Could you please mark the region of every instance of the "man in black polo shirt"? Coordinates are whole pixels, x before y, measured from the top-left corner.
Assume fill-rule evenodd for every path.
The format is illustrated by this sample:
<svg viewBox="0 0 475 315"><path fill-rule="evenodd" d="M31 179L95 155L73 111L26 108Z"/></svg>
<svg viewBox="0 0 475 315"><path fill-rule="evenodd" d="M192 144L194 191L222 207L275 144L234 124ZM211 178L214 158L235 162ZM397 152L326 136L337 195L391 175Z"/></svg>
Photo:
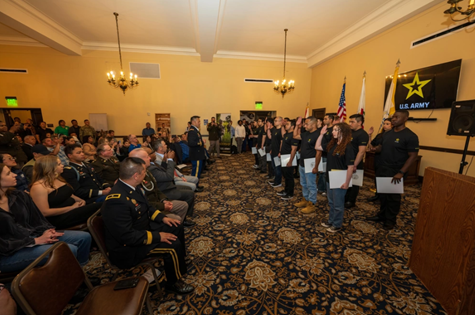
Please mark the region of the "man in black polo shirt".
<svg viewBox="0 0 475 315"><path fill-rule="evenodd" d="M298 203L295 206L302 209L302 213L311 213L316 211L317 194L316 175L312 170L309 173L305 172L305 160L310 160L314 161L316 156L316 150L315 148L316 142L320 134L317 130L317 122L315 117L307 117L304 126L306 131L300 134L301 118L299 118L293 137L298 140L301 140L301 154L299 167L300 177L300 182L302 187L303 199Z"/></svg>
<svg viewBox="0 0 475 315"><path fill-rule="evenodd" d="M268 183L274 188L282 186L282 172L281 165L276 165L276 157L280 157L280 152L282 137L282 129L281 131L283 118L279 116L274 119L274 128L268 130L267 135L271 140L271 149L270 151L271 161L275 176L274 175L274 180L270 180Z"/></svg>
<svg viewBox="0 0 475 315"><path fill-rule="evenodd" d="M280 153L281 157L285 155L290 155L290 160L286 164L282 164L282 173L285 180L285 191L280 192L276 194L280 196L282 200L289 200L293 198L294 192L294 179L293 175L294 167L291 165L295 157L298 145L298 140L293 138L296 121L294 120L288 120L284 127L286 132L283 137L281 149Z"/></svg>
<svg viewBox="0 0 475 315"><path fill-rule="evenodd" d="M380 158L381 163L376 172L376 177L392 177L392 183L399 183L406 174L411 165L417 158L419 147L419 141L417 135L404 125L409 116L408 110L397 110L392 117L391 121L394 127L393 129L385 132L381 144L374 148L373 151L381 153ZM381 203L381 208L376 216L368 217L367 220L378 222L384 222L384 228L388 230L393 229L396 223L396 218L400 210L401 194L379 194Z"/></svg>
<svg viewBox="0 0 475 315"><path fill-rule="evenodd" d="M356 157L354 166L354 172L356 172L356 169L361 170L364 168L364 164L363 159L365 155L369 139L369 135L367 133L362 127L364 120L364 116L360 114L355 114L350 116L349 125L352 130L352 139L351 143ZM360 187L354 185L348 189L345 198L345 207L350 208L354 207L356 202Z"/></svg>

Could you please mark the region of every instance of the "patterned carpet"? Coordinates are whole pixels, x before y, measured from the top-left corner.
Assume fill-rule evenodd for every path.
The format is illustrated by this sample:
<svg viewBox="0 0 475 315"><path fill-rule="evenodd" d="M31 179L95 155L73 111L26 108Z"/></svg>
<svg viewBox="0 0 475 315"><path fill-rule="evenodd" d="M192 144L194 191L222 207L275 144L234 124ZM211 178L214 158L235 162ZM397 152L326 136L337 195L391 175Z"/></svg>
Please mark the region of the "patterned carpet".
<svg viewBox="0 0 475 315"><path fill-rule="evenodd" d="M222 315L241 314L310 314L315 315L412 314L417 315L446 314L438 303L406 266L409 257L421 186L408 187L403 198L402 212L399 216L396 229L386 232L380 224L367 222L362 218L375 212L379 205L365 202L373 193L368 190L373 182L367 180L358 197L357 208L346 212L343 232L330 234L319 224L328 217L326 197L318 196L319 209L316 214L304 215L291 205L298 200L283 202L276 195L277 190L273 189L251 167L254 163L253 155L248 153L238 156L224 157L213 164L202 181L206 191L197 194L195 213L196 226L187 232L188 252L194 261L186 280L197 288L194 293L186 296L166 295L163 301L159 304L156 291L152 297L159 314L218 314ZM106 282L112 277L100 254L96 252L86 269L90 275L99 276ZM72 314L79 305L71 305L68 313ZM301 195L300 186L296 185L296 197ZM139 267L132 273L141 273Z"/></svg>

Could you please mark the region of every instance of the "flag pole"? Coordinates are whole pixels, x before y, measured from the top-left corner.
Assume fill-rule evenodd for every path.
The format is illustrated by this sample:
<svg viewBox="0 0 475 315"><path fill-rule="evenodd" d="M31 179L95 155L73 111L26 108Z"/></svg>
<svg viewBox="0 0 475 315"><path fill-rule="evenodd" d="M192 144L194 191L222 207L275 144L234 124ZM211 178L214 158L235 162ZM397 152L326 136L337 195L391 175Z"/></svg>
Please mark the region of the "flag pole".
<svg viewBox="0 0 475 315"><path fill-rule="evenodd" d="M381 133L383 124L385 119L393 115L395 111L395 95L398 76L398 72L401 64L400 59L398 59L393 76L391 76L392 80L391 84L385 104L385 106L383 112L383 116L378 133Z"/></svg>

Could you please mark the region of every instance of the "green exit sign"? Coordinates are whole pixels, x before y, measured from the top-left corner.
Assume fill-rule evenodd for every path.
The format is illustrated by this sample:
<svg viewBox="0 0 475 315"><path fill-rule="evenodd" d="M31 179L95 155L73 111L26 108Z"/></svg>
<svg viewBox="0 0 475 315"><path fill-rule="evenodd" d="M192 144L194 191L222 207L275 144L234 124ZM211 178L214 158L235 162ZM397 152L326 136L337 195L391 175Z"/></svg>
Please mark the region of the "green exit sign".
<svg viewBox="0 0 475 315"><path fill-rule="evenodd" d="M18 107L18 102L16 97L5 97L7 105L7 106L12 107Z"/></svg>
<svg viewBox="0 0 475 315"><path fill-rule="evenodd" d="M262 110L263 106L263 103L260 101L256 101L255 104L255 109L258 110Z"/></svg>

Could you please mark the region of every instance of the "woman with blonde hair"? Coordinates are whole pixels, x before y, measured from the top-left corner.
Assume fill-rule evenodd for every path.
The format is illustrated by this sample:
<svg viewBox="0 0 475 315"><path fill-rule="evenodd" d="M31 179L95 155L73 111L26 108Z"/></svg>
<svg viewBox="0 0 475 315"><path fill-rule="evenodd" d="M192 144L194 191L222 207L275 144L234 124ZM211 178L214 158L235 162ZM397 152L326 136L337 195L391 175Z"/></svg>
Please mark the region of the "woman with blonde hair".
<svg viewBox="0 0 475 315"><path fill-rule="evenodd" d="M49 222L54 225L59 229L64 229L85 223L90 216L100 209L102 203L94 203L86 205L85 201L73 194L74 190L61 176L64 167L56 156L49 155L38 158L34 167L32 184L30 190L30 194L33 200L39 209Z"/></svg>

